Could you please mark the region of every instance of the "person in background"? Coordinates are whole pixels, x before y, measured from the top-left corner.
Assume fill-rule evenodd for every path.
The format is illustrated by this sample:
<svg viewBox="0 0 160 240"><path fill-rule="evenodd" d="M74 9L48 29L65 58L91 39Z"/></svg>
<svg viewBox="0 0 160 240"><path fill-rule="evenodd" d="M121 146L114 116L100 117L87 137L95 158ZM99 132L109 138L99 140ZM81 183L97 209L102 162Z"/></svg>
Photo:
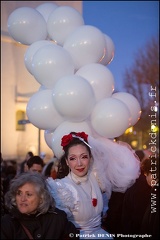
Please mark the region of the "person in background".
<svg viewBox="0 0 160 240"><path fill-rule="evenodd" d="M6 168L6 172L5 170L6 176L3 180L3 191L4 195L5 195L9 188L10 183L12 179L16 176L16 168L11 164L12 165L8 165Z"/></svg>
<svg viewBox="0 0 160 240"><path fill-rule="evenodd" d="M3 162L2 152L1 154L0 152L1 158L1 218L6 212L4 201L4 192L3 187L4 175L2 175L2 171L3 167L2 168Z"/></svg>
<svg viewBox="0 0 160 240"><path fill-rule="evenodd" d="M121 146L108 140L106 145L100 141L89 136L84 132L72 132L67 135L63 136L61 140L61 144L64 154L61 159L61 165L59 165L58 175L61 170L61 179L46 178L46 180L49 185L49 189L56 202L57 207L58 207L66 212L69 220L79 229L80 229L81 239L113 239L113 236L106 231L101 226L102 214L106 212L107 206L106 202L104 203L105 195L107 190L109 194L113 188L115 183L120 191L124 190L128 185L132 184L139 173L139 166L137 158L134 155L126 146ZM66 176L62 178L62 172L64 169ZM128 169L132 166L132 172ZM120 171L121 179L118 175ZM125 163L128 165L126 169ZM129 175L127 171L131 172ZM125 149L125 157L124 155L124 151ZM123 166L121 163L123 160ZM69 171L66 171L67 167Z"/></svg>
<svg viewBox="0 0 160 240"><path fill-rule="evenodd" d="M57 177L58 166L58 162L59 162L57 158L53 157L55 158L53 158L45 165L43 169L42 174L47 177L52 177L54 179L58 178Z"/></svg>
<svg viewBox="0 0 160 240"><path fill-rule="evenodd" d="M27 169L27 162L29 159L29 158L34 156L33 152L29 151L28 151L23 162L20 164L20 169L18 173L19 174L27 171L28 167Z"/></svg>
<svg viewBox="0 0 160 240"><path fill-rule="evenodd" d="M27 172L16 176L16 178L12 180L9 191L5 194L5 203L8 213L1 217L1 239L78 239L79 232L72 223L68 221L67 216L65 212L55 207L55 202L49 192L47 188L47 184L43 175L36 172Z"/></svg>
<svg viewBox="0 0 160 240"><path fill-rule="evenodd" d="M145 175L148 174L149 169L148 166L152 160L148 159L143 159L141 163L141 173L139 177L136 181L125 193L123 204L122 213L122 224L123 228L122 232L125 234L140 234L141 232L141 225L144 214L148 205L150 201L151 195L151 187L147 182Z"/></svg>
<svg viewBox="0 0 160 240"><path fill-rule="evenodd" d="M145 157L144 151L140 149L139 149L135 151L135 153L138 157L140 161L141 162Z"/></svg>
<svg viewBox="0 0 160 240"><path fill-rule="evenodd" d="M59 162L58 159L56 159L53 164L51 169L50 176L54 179L58 178L57 177L58 165Z"/></svg>
<svg viewBox="0 0 160 240"><path fill-rule="evenodd" d="M38 156L33 156L32 158L31 156L27 162L28 171L32 171L42 173L43 167L44 167L44 163L42 158Z"/></svg>
<svg viewBox="0 0 160 240"><path fill-rule="evenodd" d="M54 166L54 162L52 161L48 163L44 166L44 167L42 172L44 176L48 177L52 176L51 175L52 166ZM44 170L44 168L45 168L45 169ZM54 179L55 179L55 178L54 177Z"/></svg>
<svg viewBox="0 0 160 240"><path fill-rule="evenodd" d="M116 234L122 233L122 221L121 223L122 211L123 202L125 194L126 193L121 192L117 192L113 191L112 192L111 196L108 202L108 208L106 212L106 214L102 219L102 227L107 231L111 233ZM114 239L118 238L116 235Z"/></svg>
<svg viewBox="0 0 160 240"><path fill-rule="evenodd" d="M39 155L41 158L41 160L42 158L45 163L46 153L44 152L40 152L40 155Z"/></svg>
<svg viewBox="0 0 160 240"><path fill-rule="evenodd" d="M143 151L145 155L144 159L145 158L146 159L147 157L147 159L151 157L152 157L156 156L154 155L158 153L156 153L151 151L151 149L144 149Z"/></svg>

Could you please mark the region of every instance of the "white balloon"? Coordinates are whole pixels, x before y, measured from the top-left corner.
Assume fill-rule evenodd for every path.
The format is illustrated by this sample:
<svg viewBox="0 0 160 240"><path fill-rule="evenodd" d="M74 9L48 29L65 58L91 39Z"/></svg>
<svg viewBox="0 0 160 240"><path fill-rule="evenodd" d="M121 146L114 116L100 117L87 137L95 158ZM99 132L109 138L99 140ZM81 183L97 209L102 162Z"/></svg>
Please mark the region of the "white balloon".
<svg viewBox="0 0 160 240"><path fill-rule="evenodd" d="M54 132L54 130L45 130L44 133L44 138L46 143L48 147L52 150L52 140Z"/></svg>
<svg viewBox="0 0 160 240"><path fill-rule="evenodd" d="M44 18L46 22L47 22L50 15L58 6L56 3L48 3L50 2L41 4L35 8L37 9L35 10L39 11Z"/></svg>
<svg viewBox="0 0 160 240"><path fill-rule="evenodd" d="M32 62L32 71L35 78L39 83L43 85L47 88L53 88L57 80L58 80L64 76L70 75L74 74L74 64L72 59L70 55L66 50L59 46L55 44L51 44L53 45L47 45L42 47L34 54Z"/></svg>
<svg viewBox="0 0 160 240"><path fill-rule="evenodd" d="M55 41L60 45L63 46L64 43L67 37L75 30L80 26L84 25L84 21L82 15L75 9L69 6L60 6L62 7L58 7L54 12L53 11L50 15L47 22L47 26L48 34L51 39Z"/></svg>
<svg viewBox="0 0 160 240"><path fill-rule="evenodd" d="M131 118L129 109L127 107L123 102L117 99L113 98L105 98L98 102L95 106L92 112L91 117L91 124L94 130L100 135L104 137L111 138L117 137L123 134L130 124L130 118Z"/></svg>
<svg viewBox="0 0 160 240"><path fill-rule="evenodd" d="M108 35L104 34L106 45L104 51L104 55L100 61L100 62L102 65L106 65L111 63L114 57L115 52L115 48L114 44L112 40Z"/></svg>
<svg viewBox="0 0 160 240"><path fill-rule="evenodd" d="M56 108L59 113L67 119L71 120L72 121L82 121L86 119L88 117L92 110L95 104L95 98L93 90L91 86L86 79L83 78L79 76L73 75L69 76L66 76L60 79L59 80L55 85L54 89L53 90L53 100Z"/></svg>
<svg viewBox="0 0 160 240"><path fill-rule="evenodd" d="M69 52L73 59L75 65L75 69L77 70L81 67L87 64L92 63L98 63L103 56L104 52L105 44L105 38L103 33L97 28L93 26L87 25L86 25L78 27L72 34L70 34L64 43L63 47Z"/></svg>
<svg viewBox="0 0 160 240"><path fill-rule="evenodd" d="M131 115L131 126L135 125L140 118L141 114L141 107L136 97L129 93L123 92L117 92L112 95L112 97L122 101L124 103L125 103L129 110Z"/></svg>
<svg viewBox="0 0 160 240"><path fill-rule="evenodd" d="M41 41L37 41L31 44L26 51L24 56L24 60L25 66L29 72L33 75L32 64L33 57L34 55L41 47L50 44L48 45L54 44L53 42L46 40L39 40Z"/></svg>
<svg viewBox="0 0 160 240"><path fill-rule="evenodd" d="M93 89L96 99L96 101L98 101L106 97L110 97L112 94L114 90L114 79L113 75L110 70L106 67L98 63L90 63L92 64L88 64L80 68L75 74L76 75L78 75L84 78L89 82Z"/></svg>
<svg viewBox="0 0 160 240"><path fill-rule="evenodd" d="M67 121L65 121L56 128L53 134L52 143L52 150L55 155L59 160L60 158L63 154L64 153L61 144L61 138L65 135L70 133L71 132L83 132L83 130L86 134L91 135L91 130L87 123L84 121L78 123Z"/></svg>
<svg viewBox="0 0 160 240"><path fill-rule="evenodd" d="M64 121L62 117L57 111L54 106L53 100L52 97L52 90L48 90L50 89L46 90L43 90L39 91L32 95L32 96L28 102L27 105L26 109L26 113L30 122L35 126L40 129L46 130L55 129L58 125Z"/></svg>
<svg viewBox="0 0 160 240"><path fill-rule="evenodd" d="M49 88L44 87L46 86L41 85L38 90L38 91L47 90Z"/></svg>
<svg viewBox="0 0 160 240"><path fill-rule="evenodd" d="M42 15L35 9L28 7L22 7L13 11L9 16L7 26L8 24L8 31L11 36L14 40L23 44L28 45L32 44L34 42L41 40L45 40L47 37L47 25Z"/></svg>

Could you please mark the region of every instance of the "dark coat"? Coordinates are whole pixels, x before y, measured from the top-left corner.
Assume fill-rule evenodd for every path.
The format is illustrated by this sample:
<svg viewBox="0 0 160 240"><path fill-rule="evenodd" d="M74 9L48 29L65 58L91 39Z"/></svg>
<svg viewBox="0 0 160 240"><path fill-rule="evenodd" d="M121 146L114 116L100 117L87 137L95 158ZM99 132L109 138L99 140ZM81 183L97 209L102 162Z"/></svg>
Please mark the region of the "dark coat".
<svg viewBox="0 0 160 240"><path fill-rule="evenodd" d="M140 234L141 232L141 226L143 217L150 200L151 196L151 188L148 184L146 180L146 178L142 173L139 178L136 181L125 193L124 200L123 199L122 219L123 233L128 234Z"/></svg>
<svg viewBox="0 0 160 240"><path fill-rule="evenodd" d="M160 230L159 228L160 224L159 199L159 182L156 187L155 185L152 189L151 196L151 198L149 204L145 212L143 219L141 228L141 232L142 234L146 234L151 235L150 239L159 239L160 235Z"/></svg>
<svg viewBox="0 0 160 240"><path fill-rule="evenodd" d="M117 233L122 233L122 226L121 222L122 210L124 195L124 193L118 192L116 192L112 191L111 198L109 200L108 205L107 216L103 223L103 227L110 233L116 234Z"/></svg>
<svg viewBox="0 0 160 240"><path fill-rule="evenodd" d="M15 212L11 214L7 214L1 218L1 239L29 239L26 234L21 225L19 221L22 221L23 225L28 228L34 239L79 239L79 232L72 223L68 221L67 216L65 212L56 208L53 212L53 210L48 211L46 214L38 215L40 216L22 214L18 211L13 211Z"/></svg>

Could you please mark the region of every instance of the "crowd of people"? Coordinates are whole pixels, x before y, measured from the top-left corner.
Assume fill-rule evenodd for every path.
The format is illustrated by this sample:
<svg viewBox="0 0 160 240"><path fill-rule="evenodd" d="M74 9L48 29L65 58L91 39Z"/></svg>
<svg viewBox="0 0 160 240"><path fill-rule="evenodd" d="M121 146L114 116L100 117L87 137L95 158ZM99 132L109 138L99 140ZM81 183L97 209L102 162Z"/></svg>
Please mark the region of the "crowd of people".
<svg viewBox="0 0 160 240"><path fill-rule="evenodd" d="M19 171L13 173L5 183L5 176L1 182L1 239L117 239L119 233L126 238L130 236L136 235L140 237L146 234L150 235L149 239L155 239L159 237L159 158L154 156L146 156L142 150L138 150L134 151L128 144L115 142L104 138L97 139L88 135L84 132L71 132L61 138L61 143L62 153L60 159L53 158L46 165L41 157L28 152ZM4 162L1 153L1 166L3 161Z"/></svg>

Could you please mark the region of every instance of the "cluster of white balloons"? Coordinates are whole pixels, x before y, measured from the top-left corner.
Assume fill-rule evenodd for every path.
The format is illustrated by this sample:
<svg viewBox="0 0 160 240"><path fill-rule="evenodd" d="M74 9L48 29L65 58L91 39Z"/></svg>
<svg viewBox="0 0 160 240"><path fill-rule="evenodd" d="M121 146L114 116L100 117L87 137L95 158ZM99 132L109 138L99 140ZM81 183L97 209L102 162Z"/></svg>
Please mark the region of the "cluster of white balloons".
<svg viewBox="0 0 160 240"><path fill-rule="evenodd" d="M68 6L59 6L53 3L43 3L34 9L29 7L22 7L15 10L11 13L8 19L8 30L13 39L22 44L29 45L25 54L24 59L25 66L29 72L41 85L38 91L29 99L26 110L29 121L38 128L44 130L44 136L46 143L53 151L56 156L60 158L62 151L60 144L60 140L63 135L73 131L83 131L97 137L102 136L106 138L114 138L122 135L127 128L134 125L139 119L141 114L141 110L139 102L133 95L123 92L114 93L114 78L107 66L113 59L115 50L113 41L110 37L102 32L96 27L84 24L84 20L81 14L73 8Z"/></svg>

